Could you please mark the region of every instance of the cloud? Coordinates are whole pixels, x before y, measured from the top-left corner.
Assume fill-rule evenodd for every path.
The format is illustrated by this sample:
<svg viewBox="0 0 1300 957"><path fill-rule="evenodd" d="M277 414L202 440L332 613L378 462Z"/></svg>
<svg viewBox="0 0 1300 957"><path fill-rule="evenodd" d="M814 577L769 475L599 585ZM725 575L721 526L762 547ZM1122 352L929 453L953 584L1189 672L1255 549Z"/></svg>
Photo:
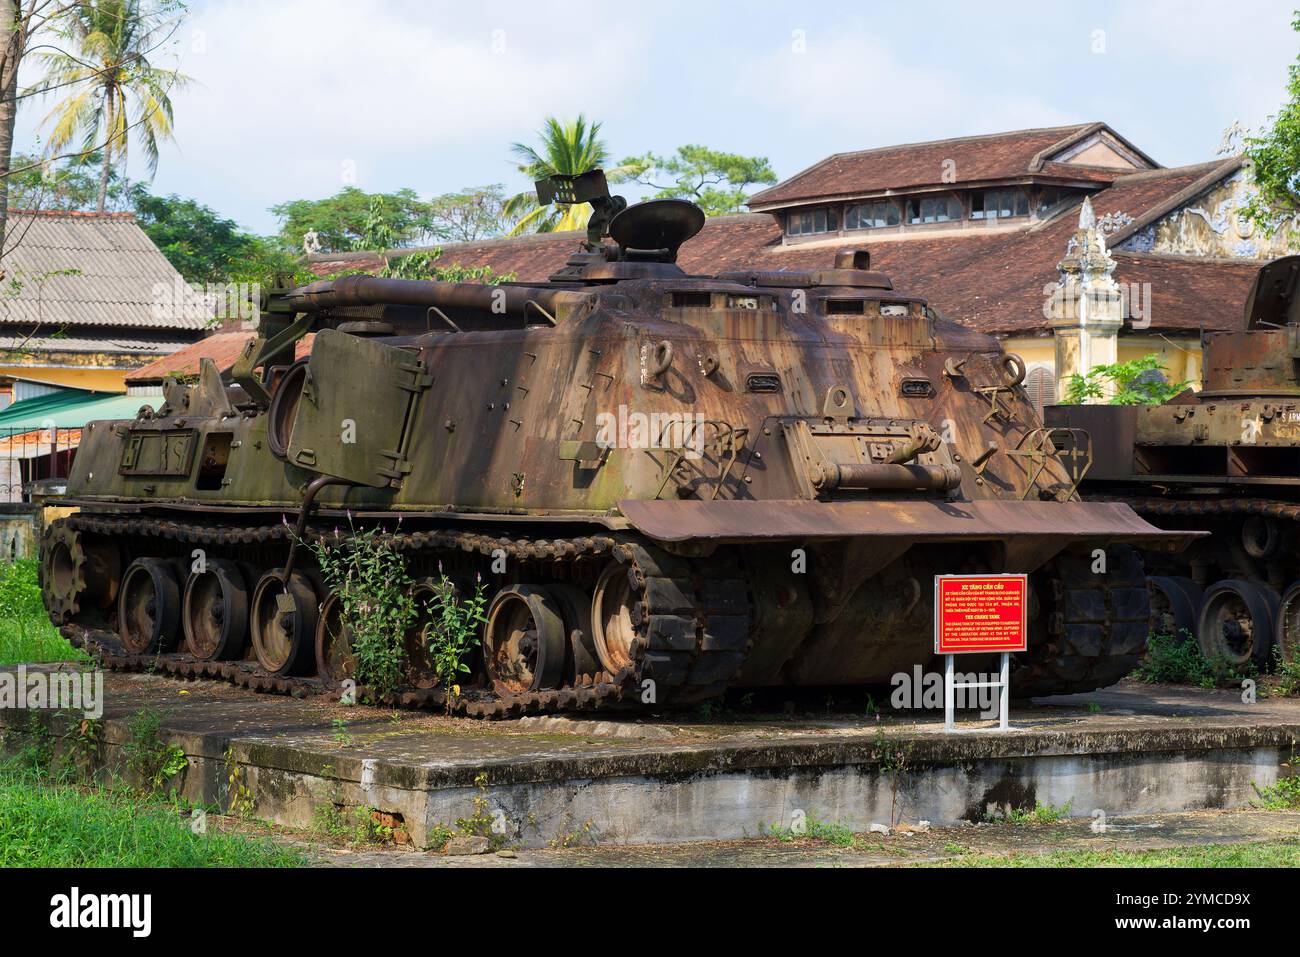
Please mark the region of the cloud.
<svg viewBox="0 0 1300 957"><path fill-rule="evenodd" d="M806 36L806 49L800 51L794 34L788 47L751 59L737 75L734 94L752 101L755 109L783 117L791 135L818 137L859 149L902 142L1075 122L1077 118L1028 93L975 84L923 57L906 61L867 28L848 25Z"/></svg>
<svg viewBox="0 0 1300 957"><path fill-rule="evenodd" d="M221 210L237 209L259 229L271 228L270 218L257 212L288 198L330 195L351 182L368 191L412 185L421 190L504 180L510 173L508 143L530 137L545 115L601 114L619 100L643 57L639 32L613 23L600 27L600 42L559 43L536 28L542 14L536 4L515 3L467 13L464 4L354 0L340 4L311 0L218 0L194 10L174 42L182 70L196 82L174 96L176 144L164 145L156 189L197 196ZM493 140L498 164L484 169L485 140ZM423 182L410 182L411 167L429 170Z"/></svg>

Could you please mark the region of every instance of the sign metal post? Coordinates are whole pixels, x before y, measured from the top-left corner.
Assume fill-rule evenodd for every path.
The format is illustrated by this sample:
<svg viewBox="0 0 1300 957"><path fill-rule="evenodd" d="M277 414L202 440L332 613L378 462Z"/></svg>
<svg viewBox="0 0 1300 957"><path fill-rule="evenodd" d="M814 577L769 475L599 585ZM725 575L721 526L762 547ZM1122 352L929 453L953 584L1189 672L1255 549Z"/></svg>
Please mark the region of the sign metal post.
<svg viewBox="0 0 1300 957"><path fill-rule="evenodd" d="M955 724L955 690L988 687L997 688L999 696L999 731L1009 730L1009 681L1011 652L1027 650L1027 576L1023 574L1002 575L941 575L935 577L935 653L944 655L944 731L957 732ZM955 682L955 655L961 654L984 653L1000 652L1000 672L998 681Z"/></svg>

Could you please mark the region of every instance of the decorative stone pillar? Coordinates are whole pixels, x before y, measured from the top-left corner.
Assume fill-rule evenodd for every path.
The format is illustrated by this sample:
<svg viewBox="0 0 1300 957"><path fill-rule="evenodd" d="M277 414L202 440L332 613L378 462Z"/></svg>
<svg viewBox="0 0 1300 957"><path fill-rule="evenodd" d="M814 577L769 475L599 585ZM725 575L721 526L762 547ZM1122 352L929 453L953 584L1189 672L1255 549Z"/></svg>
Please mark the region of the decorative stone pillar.
<svg viewBox="0 0 1300 957"><path fill-rule="evenodd" d="M1059 278L1055 286L1047 287L1050 295L1048 314L1055 341L1055 369L1058 399L1064 399L1068 380L1075 372L1082 375L1098 366L1117 362L1118 332L1123 323L1124 309L1122 291L1112 276L1117 265L1106 248L1105 236L1098 226L1090 198L1085 198L1080 212L1078 229L1070 239L1065 257L1058 265ZM1109 391L1113 388L1107 383L1104 387Z"/></svg>

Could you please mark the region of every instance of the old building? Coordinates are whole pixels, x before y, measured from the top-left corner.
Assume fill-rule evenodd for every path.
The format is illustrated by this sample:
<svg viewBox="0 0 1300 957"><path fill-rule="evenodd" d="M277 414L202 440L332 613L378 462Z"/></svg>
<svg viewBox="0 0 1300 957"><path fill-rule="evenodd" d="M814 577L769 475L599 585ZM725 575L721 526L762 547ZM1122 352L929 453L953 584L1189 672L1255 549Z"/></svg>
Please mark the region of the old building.
<svg viewBox="0 0 1300 957"><path fill-rule="evenodd" d="M1238 213L1251 187L1241 158L1234 156L1185 167L1164 168L1135 144L1101 122L1047 129L1025 130L836 154L750 198L751 213L713 218L681 254L687 271L828 267L844 246L862 246L899 289L926 296L943 315L1001 337L1030 367L1029 385L1038 402L1051 401L1059 382L1091 355L1094 364L1159 353L1172 379L1199 382L1200 332L1240 325L1246 292L1260 263L1284 252L1280 240L1260 237ZM442 263L489 267L527 281L547 278L579 240L578 234L549 234L443 247ZM1118 321L1090 325L1084 337L1060 313L1062 275L1069 276L1069 257L1087 239L1106 254L1089 275L1118 297ZM379 265L375 256L313 256L317 272ZM1081 217L1085 197L1092 209ZM1069 344L1084 340L1083 352Z"/></svg>
<svg viewBox="0 0 1300 957"><path fill-rule="evenodd" d="M183 279L128 213L34 212L10 210L0 268L0 502L21 501L33 481L64 476L79 439L81 426L91 419L134 415L141 402L126 398L126 374L202 338L213 321L203 301L190 295Z"/></svg>

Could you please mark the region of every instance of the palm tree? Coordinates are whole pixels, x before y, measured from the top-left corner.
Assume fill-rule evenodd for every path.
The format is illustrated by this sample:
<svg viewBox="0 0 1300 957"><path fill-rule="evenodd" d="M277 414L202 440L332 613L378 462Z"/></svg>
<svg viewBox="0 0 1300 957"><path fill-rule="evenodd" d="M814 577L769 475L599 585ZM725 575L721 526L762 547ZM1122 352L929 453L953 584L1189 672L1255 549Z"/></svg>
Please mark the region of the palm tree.
<svg viewBox="0 0 1300 957"><path fill-rule="evenodd" d="M184 88L190 80L177 71L154 68L147 57L158 44L165 25L162 12L137 0L86 0L70 11L64 34L77 48L75 52L58 51L41 54L49 72L33 90L42 94L65 88L69 91L42 122L52 125L46 152L56 155L80 134L85 152L98 148L102 152L98 209L104 212L112 165L126 162L131 131L143 150L150 175L157 171L159 142L173 138L173 114L170 91Z"/></svg>
<svg viewBox="0 0 1300 957"><path fill-rule="evenodd" d="M534 181L557 175L576 175L603 167L608 180L613 183L626 179L631 168L623 166L608 168L609 154L605 144L598 136L601 125L598 121L590 124L581 113L574 121L562 122L553 117L547 117L542 130L538 132L537 148L520 143L512 144L512 152L519 161L518 170ZM529 189L508 199L504 208L507 215L518 218L508 234L517 235L526 232L548 232L585 229L590 215L590 209L585 203L559 207L540 205L534 192Z"/></svg>

